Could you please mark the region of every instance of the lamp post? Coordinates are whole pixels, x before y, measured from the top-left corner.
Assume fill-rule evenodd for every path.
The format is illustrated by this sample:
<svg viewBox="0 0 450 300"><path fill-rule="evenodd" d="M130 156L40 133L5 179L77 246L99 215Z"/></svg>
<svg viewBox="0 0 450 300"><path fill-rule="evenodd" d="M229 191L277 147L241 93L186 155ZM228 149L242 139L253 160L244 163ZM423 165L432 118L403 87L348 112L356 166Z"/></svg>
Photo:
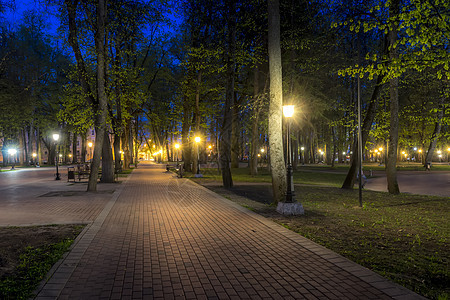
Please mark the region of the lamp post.
<svg viewBox="0 0 450 300"><path fill-rule="evenodd" d="M8 148L8 153L10 154L12 161L12 165L11 170L15 170L15 156L17 152L17 150L13 148L9 149Z"/></svg>
<svg viewBox="0 0 450 300"><path fill-rule="evenodd" d="M302 165L305 165L305 155L304 151L305 149L302 145L301 149L302 161Z"/></svg>
<svg viewBox="0 0 450 300"><path fill-rule="evenodd" d="M210 161L212 161L212 145L210 145L208 146L209 152Z"/></svg>
<svg viewBox="0 0 450 300"><path fill-rule="evenodd" d="M33 160L33 164L36 165L36 161L37 153L32 153Z"/></svg>
<svg viewBox="0 0 450 300"><path fill-rule="evenodd" d="M292 105L286 105L284 106L283 107L283 114L286 119L287 139L286 138L287 152L287 185L286 198L285 202L288 203L292 203L294 199L293 176L292 171L291 154L290 131L290 125L291 117L293 116L294 112L294 106Z"/></svg>
<svg viewBox="0 0 450 300"><path fill-rule="evenodd" d="M179 166L179 150L180 146L177 142L175 145L176 151L176 164L179 171L179 177L182 178L182 168L180 164Z"/></svg>
<svg viewBox="0 0 450 300"><path fill-rule="evenodd" d="M88 142L88 146L90 150L89 155L90 155L89 159L91 162L92 158L92 149L93 143L92 142Z"/></svg>
<svg viewBox="0 0 450 300"><path fill-rule="evenodd" d="M200 161L199 148L199 144L201 140L201 138L197 136L196 138L195 136L195 140L197 147L197 168L196 177L201 177L200 170Z"/></svg>
<svg viewBox="0 0 450 300"><path fill-rule="evenodd" d="M55 142L56 146L56 160L55 158L56 164L56 176L55 180L59 180L61 179L60 176L58 166L59 155L58 146L58 141L60 137L59 134L53 134L53 138Z"/></svg>
<svg viewBox="0 0 450 300"><path fill-rule="evenodd" d="M283 114L286 119L286 127L287 137L286 142L287 158L286 162L287 166L286 171L287 179L286 194L285 201L279 201L277 205L277 212L284 215L299 215L304 214L304 209L300 202L296 201L294 195L294 190L292 166L291 159L292 159L291 152L290 129L290 122L294 113L294 105L284 105L283 108Z"/></svg>

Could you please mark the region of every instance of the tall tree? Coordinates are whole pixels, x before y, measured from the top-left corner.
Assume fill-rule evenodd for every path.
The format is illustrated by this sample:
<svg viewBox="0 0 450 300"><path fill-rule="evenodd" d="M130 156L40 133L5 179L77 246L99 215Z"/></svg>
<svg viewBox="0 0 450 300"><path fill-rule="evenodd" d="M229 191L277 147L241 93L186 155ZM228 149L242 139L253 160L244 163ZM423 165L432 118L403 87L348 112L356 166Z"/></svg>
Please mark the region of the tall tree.
<svg viewBox="0 0 450 300"><path fill-rule="evenodd" d="M235 0L229 0L228 3L228 52L226 56L226 90L223 120L220 137L220 159L223 185L225 188L229 188L233 187L233 182L230 168L232 139L231 135L232 127L232 115L235 97L235 89L234 91L235 78L234 80L236 61L235 63L236 39L236 24L235 7L236 5Z"/></svg>
<svg viewBox="0 0 450 300"><path fill-rule="evenodd" d="M389 193L394 194L400 193L397 178L397 171L396 167L397 161L398 134L399 130L399 99L398 88L399 80L397 76L389 79L390 101L390 127L389 136L388 159L386 169L388 189ZM394 0L390 2L389 13L391 21L389 25L389 56L392 62L398 59L397 49L395 47L397 40L397 17L400 11L400 0Z"/></svg>
<svg viewBox="0 0 450 300"><path fill-rule="evenodd" d="M282 123L282 110L283 100L282 77L281 49L280 44L280 25L279 0L268 0L268 43L269 63L270 89L269 122L268 134L269 136L269 142L270 160L272 181L273 199L275 203L282 201L286 190L286 171L283 152Z"/></svg>

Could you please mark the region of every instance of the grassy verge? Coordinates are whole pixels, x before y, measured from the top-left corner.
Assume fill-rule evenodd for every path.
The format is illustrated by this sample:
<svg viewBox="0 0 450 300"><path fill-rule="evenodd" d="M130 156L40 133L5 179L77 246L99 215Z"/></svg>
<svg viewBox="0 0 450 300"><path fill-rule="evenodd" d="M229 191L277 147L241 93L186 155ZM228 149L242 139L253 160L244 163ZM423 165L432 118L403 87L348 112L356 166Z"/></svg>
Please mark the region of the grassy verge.
<svg viewBox="0 0 450 300"><path fill-rule="evenodd" d="M327 173L317 172L310 168L303 168L294 172L294 183L298 184L302 184L328 186L340 186L346 177L345 173L339 172L333 172L331 171ZM232 169L233 182L271 183L272 179L270 173L267 169L258 169L258 175L254 176L249 175L249 171L248 168L240 168L238 169ZM222 181L221 175L217 169L210 168L206 169L200 169L203 176L202 181ZM184 176L192 179L197 180L192 173L186 172Z"/></svg>
<svg viewBox="0 0 450 300"><path fill-rule="evenodd" d="M75 226L64 225L60 226L51 226L51 233L47 232L43 233L39 231L46 231L47 229L41 230L42 227L5 228L0 231L1 236L8 236L8 231L14 230L14 234L9 235L11 245L4 246L6 251L15 251L16 255L3 252L1 258L8 261L9 271L0 276L0 299L30 299L38 285L44 278L53 265L58 261L69 248L77 235L81 232L84 226L74 225ZM32 240L32 245L26 242L27 239ZM47 244L46 241L52 241ZM40 236L36 239L36 235ZM1 244L5 244L4 240Z"/></svg>
<svg viewBox="0 0 450 300"><path fill-rule="evenodd" d="M270 182L269 174L263 174L253 177L245 174L248 170L233 170L233 180L242 184L228 191L220 188L222 178L217 179L216 175L203 171L204 178L195 179L198 183L203 184L230 199L342 255L426 297L433 299L449 299L450 291L448 283L450 279L449 263L450 259L450 228L448 218L450 214L449 197L441 197L403 194L395 196L384 192L363 191L363 208L358 207L358 192L335 188L342 183L342 174L324 173L320 171L297 172L294 176L296 182L310 181L310 186L296 185L297 198L305 208L305 215L293 217L279 215L273 206L261 204L270 202L271 198L266 186L252 184L256 182ZM247 197L249 201L242 202L242 196ZM243 182L252 182L247 185Z"/></svg>

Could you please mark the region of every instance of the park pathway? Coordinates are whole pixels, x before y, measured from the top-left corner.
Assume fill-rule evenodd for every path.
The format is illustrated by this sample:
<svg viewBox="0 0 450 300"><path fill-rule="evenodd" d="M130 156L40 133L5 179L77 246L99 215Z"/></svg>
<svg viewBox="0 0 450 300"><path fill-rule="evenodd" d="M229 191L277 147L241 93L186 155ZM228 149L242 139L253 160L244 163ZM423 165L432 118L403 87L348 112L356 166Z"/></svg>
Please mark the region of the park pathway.
<svg viewBox="0 0 450 300"><path fill-rule="evenodd" d="M330 251L252 212L247 210L188 180L176 178L172 173L166 173L162 165L140 165L115 192L93 223L86 228L77 240L72 250L51 272L49 280L40 287L37 299L262 299L420 299L421 297Z"/></svg>

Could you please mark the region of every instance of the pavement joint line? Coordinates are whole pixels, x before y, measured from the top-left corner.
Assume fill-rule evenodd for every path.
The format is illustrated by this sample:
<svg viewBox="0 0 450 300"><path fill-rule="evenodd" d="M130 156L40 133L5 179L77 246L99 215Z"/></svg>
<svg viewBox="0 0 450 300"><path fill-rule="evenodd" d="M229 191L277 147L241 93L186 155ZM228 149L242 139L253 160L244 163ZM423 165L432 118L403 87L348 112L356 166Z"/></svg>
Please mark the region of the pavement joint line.
<svg viewBox="0 0 450 300"><path fill-rule="evenodd" d="M306 249L335 265L347 272L358 277L365 282L372 286L376 286L372 283L378 283L380 278L386 282L386 286L380 290L392 298L404 297L411 300L418 299L426 299L426 298L407 289L356 263L327 248L324 247L266 218L228 199L189 179L183 179L188 180L194 185L208 193L217 197L217 196L224 202L244 213L256 219L263 224L299 244ZM341 258L340 262L334 262L332 261L337 258Z"/></svg>
<svg viewBox="0 0 450 300"><path fill-rule="evenodd" d="M105 205L103 209L93 222L87 225L80 235L78 236L69 250L51 269L48 273L35 292L35 299L40 300L52 298L53 299L57 299L79 262L85 252L95 237L115 203L121 194L128 180L132 176L132 172L120 185L117 190L113 193L111 198ZM54 285L58 287L56 291L53 287Z"/></svg>

